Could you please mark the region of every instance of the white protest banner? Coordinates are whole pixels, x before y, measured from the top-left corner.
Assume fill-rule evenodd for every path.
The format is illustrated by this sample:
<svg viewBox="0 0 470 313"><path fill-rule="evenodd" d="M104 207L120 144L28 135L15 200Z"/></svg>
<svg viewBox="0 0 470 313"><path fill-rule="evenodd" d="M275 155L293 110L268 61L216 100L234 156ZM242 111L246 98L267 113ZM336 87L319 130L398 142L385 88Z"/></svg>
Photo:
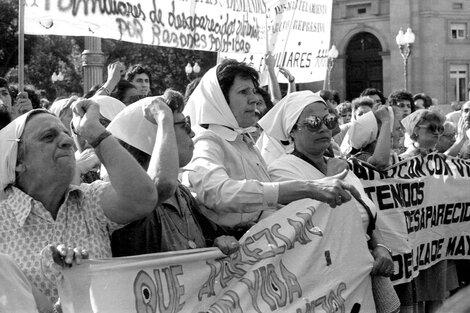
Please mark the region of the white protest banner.
<svg viewBox="0 0 470 313"><path fill-rule="evenodd" d="M428 268L441 260L450 259L470 259L470 253L470 170L470 161L458 158L448 157L442 154L433 153L423 158L419 156L405 160L392 166L383 172L379 172L365 163L355 160L350 160L350 166L363 184L366 192L376 205L379 210L379 216L377 224L387 245L393 250L393 257L395 268L395 274L391 277L394 284L410 281L417 276L420 270Z"/></svg>
<svg viewBox="0 0 470 313"><path fill-rule="evenodd" d="M241 240L241 250L227 258L216 249L211 248L101 260L91 260L82 265L64 270L59 290L63 310L67 313L92 312L237 312L296 312L349 312L353 309L362 312L376 312L372 295L370 273L373 261L368 249L359 211L349 203L333 209L314 200L305 199L288 205L251 228Z"/></svg>
<svg viewBox="0 0 470 313"><path fill-rule="evenodd" d="M268 10L267 29L268 42L266 43L265 52L270 51L275 58L276 74L279 82L287 83L287 79L278 71L279 67L286 67L295 77L296 83L305 83L325 80L327 68L327 58L330 47L330 41L332 10L332 0L271 0L266 2ZM234 58L240 61L244 61L266 76L265 55L252 53L241 55L230 53L219 53L219 59L228 58Z"/></svg>
<svg viewBox="0 0 470 313"><path fill-rule="evenodd" d="M128 0L124 1L114 0L92 0L88 1L74 0L25 0L25 33L35 35L55 35L90 36L127 41L137 43L170 47L220 52L253 53L261 53L265 51L265 38L266 16L267 9L263 0Z"/></svg>

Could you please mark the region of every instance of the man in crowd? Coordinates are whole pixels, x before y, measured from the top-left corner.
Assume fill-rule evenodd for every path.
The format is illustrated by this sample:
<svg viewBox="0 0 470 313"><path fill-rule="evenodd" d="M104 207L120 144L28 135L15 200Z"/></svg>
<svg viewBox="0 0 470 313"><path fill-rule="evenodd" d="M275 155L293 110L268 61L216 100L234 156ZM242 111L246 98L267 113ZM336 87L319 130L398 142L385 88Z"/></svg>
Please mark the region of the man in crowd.
<svg viewBox="0 0 470 313"><path fill-rule="evenodd" d="M132 83L137 88L140 95L143 96L149 96L151 92L151 75L149 69L139 64L137 64L128 68L127 73L126 71L125 79Z"/></svg>
<svg viewBox="0 0 470 313"><path fill-rule="evenodd" d="M12 256L35 287L53 302L57 299L57 289L55 284L57 273L44 254L47 246L66 242L67 246L86 248L89 252L91 258L102 258L111 257L110 235L112 231L144 216L152 211L156 203L165 199L160 199L152 179L135 160L99 122L99 105L91 100L81 100L74 103L74 131L86 139L94 149L100 160L106 166L110 179L110 183L97 181L89 185L74 186L70 185L75 172L75 162L72 139L62 122L51 113L43 109L33 110L20 116L0 131L0 192L4 193L0 206L0 222L2 233L0 240L0 252ZM157 171L161 180L166 174L176 181L177 172ZM156 161L158 167L173 162L164 155ZM173 126L173 120L163 120L159 125L166 130ZM163 146L169 142L159 142L157 144ZM174 136L167 140L174 142Z"/></svg>

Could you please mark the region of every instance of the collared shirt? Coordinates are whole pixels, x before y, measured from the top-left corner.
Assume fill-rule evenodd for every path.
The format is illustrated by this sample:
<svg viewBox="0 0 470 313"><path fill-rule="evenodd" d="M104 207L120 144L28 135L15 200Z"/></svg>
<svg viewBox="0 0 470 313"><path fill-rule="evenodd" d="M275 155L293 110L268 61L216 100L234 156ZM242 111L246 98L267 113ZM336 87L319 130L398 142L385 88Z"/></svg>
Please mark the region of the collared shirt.
<svg viewBox="0 0 470 313"><path fill-rule="evenodd" d="M52 259L46 245L64 244L68 247L77 247L87 249L91 258L104 258L111 257L110 236L111 232L119 226L108 219L99 203L102 192L108 183L97 181L91 184L83 184L79 186L71 186L65 196L65 200L59 209L55 221L41 202L37 201L16 187L8 188L6 192L7 198L0 202L0 252L12 256L16 262L34 286L47 296L53 301L57 300L57 294L56 281L59 273L52 267Z"/></svg>
<svg viewBox="0 0 470 313"><path fill-rule="evenodd" d="M194 138L195 148L193 158L187 167L190 187L196 193L198 198L208 208L202 212L210 219L219 225L231 228L247 228L258 221L262 211L276 209L280 184L271 182L265 162L256 148L246 135L240 135L226 127L215 125L210 125L208 130L204 130Z"/></svg>
<svg viewBox="0 0 470 313"><path fill-rule="evenodd" d="M197 201L191 195L190 191L186 189L183 185L179 185L175 193L175 196L167 200L153 210L153 212L143 219L133 222L122 228L114 232L112 236L112 251L114 257L136 255L152 253L183 250L193 248L201 248L206 247L204 232L211 230L207 220L202 219L199 210Z"/></svg>

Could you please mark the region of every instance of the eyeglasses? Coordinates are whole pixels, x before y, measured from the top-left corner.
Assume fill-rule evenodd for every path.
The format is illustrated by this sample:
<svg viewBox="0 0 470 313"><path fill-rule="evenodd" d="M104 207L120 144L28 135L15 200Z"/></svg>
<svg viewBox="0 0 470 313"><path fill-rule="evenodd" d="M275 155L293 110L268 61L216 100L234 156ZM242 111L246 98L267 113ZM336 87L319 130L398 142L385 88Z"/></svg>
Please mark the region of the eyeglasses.
<svg viewBox="0 0 470 313"><path fill-rule="evenodd" d="M173 125L184 124L185 132L186 130L187 134L191 134L192 131L191 126L191 121L189 116L186 116L184 119L184 120L177 122L173 123L175 124Z"/></svg>
<svg viewBox="0 0 470 313"><path fill-rule="evenodd" d="M321 118L313 115L306 118L305 119L303 123L298 123L297 125L301 126L305 125L306 126L308 130L313 132L318 131L321 127L322 123L329 129L331 130L337 127L338 123L338 119L336 115L332 114L329 114Z"/></svg>
<svg viewBox="0 0 470 313"><path fill-rule="evenodd" d="M442 125L430 124L428 125L421 125L417 126L420 128L424 128L428 130L430 132L434 134L437 133L437 134L442 135L444 131L444 127Z"/></svg>

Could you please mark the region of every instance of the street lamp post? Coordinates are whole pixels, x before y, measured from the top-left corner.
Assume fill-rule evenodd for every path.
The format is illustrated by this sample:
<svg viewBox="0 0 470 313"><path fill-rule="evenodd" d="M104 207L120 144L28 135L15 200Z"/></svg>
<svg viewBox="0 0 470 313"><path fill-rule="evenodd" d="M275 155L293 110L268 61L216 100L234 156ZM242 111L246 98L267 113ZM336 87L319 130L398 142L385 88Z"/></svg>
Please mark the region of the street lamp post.
<svg viewBox="0 0 470 313"><path fill-rule="evenodd" d="M200 73L201 69L198 63L199 62L195 62L193 67L190 62L188 62L185 68L185 70L188 80L191 81ZM192 75L194 72L194 77L192 77Z"/></svg>
<svg viewBox="0 0 470 313"><path fill-rule="evenodd" d="M415 35L412 31L411 28L407 28L407 29L406 33L404 33L402 28L401 27L396 37L396 42L400 50L400 53L403 59L404 69L404 89L407 90L408 88L408 59L411 53L413 44L414 44L415 40Z"/></svg>
<svg viewBox="0 0 470 313"><path fill-rule="evenodd" d="M327 86L329 90L330 88L331 76L331 72L334 66L336 58L337 60L339 53L339 52L334 44L332 46L328 53L327 64L327 78L324 82L323 89L326 89Z"/></svg>

